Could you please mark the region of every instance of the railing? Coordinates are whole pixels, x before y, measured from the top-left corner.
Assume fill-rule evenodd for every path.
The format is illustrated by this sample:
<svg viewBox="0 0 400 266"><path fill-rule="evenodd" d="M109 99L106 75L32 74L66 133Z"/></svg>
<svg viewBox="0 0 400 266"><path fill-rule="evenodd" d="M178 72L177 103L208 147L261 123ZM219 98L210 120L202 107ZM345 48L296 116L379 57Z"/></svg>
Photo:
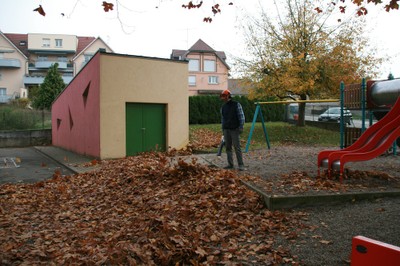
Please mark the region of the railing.
<svg viewBox="0 0 400 266"><path fill-rule="evenodd" d="M67 62L53 61L36 61L35 63L35 67L38 68L50 68L53 64L58 63L58 68L61 69L66 69L67 67Z"/></svg>
<svg viewBox="0 0 400 266"><path fill-rule="evenodd" d="M21 66L21 64L19 60L17 59L10 59L2 58L4 59L0 59L0 67L5 67L16 68L20 68Z"/></svg>
<svg viewBox="0 0 400 266"><path fill-rule="evenodd" d="M39 84L43 83L45 77L43 76L24 76L23 80L24 84L30 85L35 84Z"/></svg>
<svg viewBox="0 0 400 266"><path fill-rule="evenodd" d="M42 84L45 78L45 76L24 76L23 80L24 84ZM72 73L66 73L62 75L62 78L65 84L69 84L73 78L73 77Z"/></svg>
<svg viewBox="0 0 400 266"><path fill-rule="evenodd" d="M9 102L12 98L12 95L0 95L0 103L5 103Z"/></svg>

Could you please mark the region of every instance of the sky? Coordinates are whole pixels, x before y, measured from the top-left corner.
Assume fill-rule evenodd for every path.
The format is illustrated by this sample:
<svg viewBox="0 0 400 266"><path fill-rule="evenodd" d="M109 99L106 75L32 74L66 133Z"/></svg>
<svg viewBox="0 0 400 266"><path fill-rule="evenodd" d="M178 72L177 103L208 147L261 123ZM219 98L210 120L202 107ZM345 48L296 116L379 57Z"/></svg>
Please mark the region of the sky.
<svg viewBox="0 0 400 266"><path fill-rule="evenodd" d="M246 52L240 26L244 21L244 14L251 14L259 11L260 5L260 0L205 0L203 8L190 10L182 8L182 4L187 4L189 0L119 0L119 8L109 12L104 12L101 0L3 0L0 9L0 31L7 33L48 33L100 37L117 53L135 55L165 58L169 58L173 49L187 50L200 38L215 50L226 52L228 65L233 66L232 58L245 56ZM379 7L370 6L368 17L368 29L371 42L379 48L379 53L390 57L392 61L378 67L381 72L377 79L385 79L391 72L397 79L400 75L400 61L400 36L397 31L400 24L400 11L384 12L383 6ZM221 3L221 14L212 16L210 6L213 1ZM41 5L43 6L47 16L42 16L32 10ZM267 10L274 9L272 0L262 0L264 8L267 2ZM212 23L203 23L203 17L212 17ZM107 2L115 3L115 0L107 0ZM227 5L231 1L234 5Z"/></svg>

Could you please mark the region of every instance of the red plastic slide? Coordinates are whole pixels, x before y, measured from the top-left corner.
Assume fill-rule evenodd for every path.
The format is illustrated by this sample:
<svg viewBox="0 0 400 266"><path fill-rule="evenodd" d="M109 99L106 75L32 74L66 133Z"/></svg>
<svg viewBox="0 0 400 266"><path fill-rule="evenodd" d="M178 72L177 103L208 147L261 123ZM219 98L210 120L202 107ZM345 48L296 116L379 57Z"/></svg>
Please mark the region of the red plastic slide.
<svg viewBox="0 0 400 266"><path fill-rule="evenodd" d="M320 166L327 166L329 173L335 163L340 163L340 174L342 175L344 169L344 165L346 162L363 161L372 159L380 155L386 151L400 135L400 96L389 113L376 123L367 129L353 145L341 150L329 150L321 151L318 156L318 174Z"/></svg>

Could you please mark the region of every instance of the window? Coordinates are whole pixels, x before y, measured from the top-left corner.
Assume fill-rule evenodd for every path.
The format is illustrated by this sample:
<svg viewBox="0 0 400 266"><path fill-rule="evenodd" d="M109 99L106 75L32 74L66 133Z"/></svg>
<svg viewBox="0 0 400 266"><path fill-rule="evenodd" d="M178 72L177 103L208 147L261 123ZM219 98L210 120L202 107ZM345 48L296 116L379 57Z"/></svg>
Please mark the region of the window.
<svg viewBox="0 0 400 266"><path fill-rule="evenodd" d="M5 96L6 94L6 88L0 88L0 96Z"/></svg>
<svg viewBox="0 0 400 266"><path fill-rule="evenodd" d="M3 59L4 57L4 53L2 52L0 52L0 59Z"/></svg>
<svg viewBox="0 0 400 266"><path fill-rule="evenodd" d="M208 79L208 83L211 84L218 84L218 76L209 76Z"/></svg>
<svg viewBox="0 0 400 266"><path fill-rule="evenodd" d="M189 86L195 86L196 84L196 76L189 76L188 79Z"/></svg>
<svg viewBox="0 0 400 266"><path fill-rule="evenodd" d="M63 57L58 57L58 62L67 62L67 57L61 56Z"/></svg>
<svg viewBox="0 0 400 266"><path fill-rule="evenodd" d="M214 60L204 60L204 71L207 72L216 72L216 65Z"/></svg>
<svg viewBox="0 0 400 266"><path fill-rule="evenodd" d="M62 47L62 39L55 39L55 46L58 47Z"/></svg>
<svg viewBox="0 0 400 266"><path fill-rule="evenodd" d="M42 41L42 47L50 47L50 39L46 38L43 38Z"/></svg>
<svg viewBox="0 0 400 266"><path fill-rule="evenodd" d="M93 55L89 54L91 55L88 54L86 54L84 55L85 61L84 60L85 64L87 62L91 60L89 59L91 59Z"/></svg>
<svg viewBox="0 0 400 266"><path fill-rule="evenodd" d="M199 60L197 59L189 59L189 71L199 71L200 69L199 64Z"/></svg>

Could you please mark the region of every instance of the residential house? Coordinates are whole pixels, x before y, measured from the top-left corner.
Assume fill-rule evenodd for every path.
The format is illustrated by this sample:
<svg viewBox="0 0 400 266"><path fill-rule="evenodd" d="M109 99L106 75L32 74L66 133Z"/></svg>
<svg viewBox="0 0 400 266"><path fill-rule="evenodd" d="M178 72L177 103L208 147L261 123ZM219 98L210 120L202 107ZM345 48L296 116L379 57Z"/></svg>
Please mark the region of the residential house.
<svg viewBox="0 0 400 266"><path fill-rule="evenodd" d="M23 98L28 97L30 88L38 86L43 82L48 70L52 64L58 63L58 69L67 85L73 78L99 49L103 49L108 52L114 52L101 38L89 37L82 37L73 35L53 34L42 34L32 33L26 34L4 33L0 31L0 103L5 103L14 98Z"/></svg>
<svg viewBox="0 0 400 266"><path fill-rule="evenodd" d="M228 73L230 68L226 62L226 56L224 52L220 51L216 51L203 41L200 38L192 47L187 50L172 50L170 58L178 60L186 60L189 62L188 67L189 72L188 75L188 88L189 96L205 94L218 94L228 88Z"/></svg>

